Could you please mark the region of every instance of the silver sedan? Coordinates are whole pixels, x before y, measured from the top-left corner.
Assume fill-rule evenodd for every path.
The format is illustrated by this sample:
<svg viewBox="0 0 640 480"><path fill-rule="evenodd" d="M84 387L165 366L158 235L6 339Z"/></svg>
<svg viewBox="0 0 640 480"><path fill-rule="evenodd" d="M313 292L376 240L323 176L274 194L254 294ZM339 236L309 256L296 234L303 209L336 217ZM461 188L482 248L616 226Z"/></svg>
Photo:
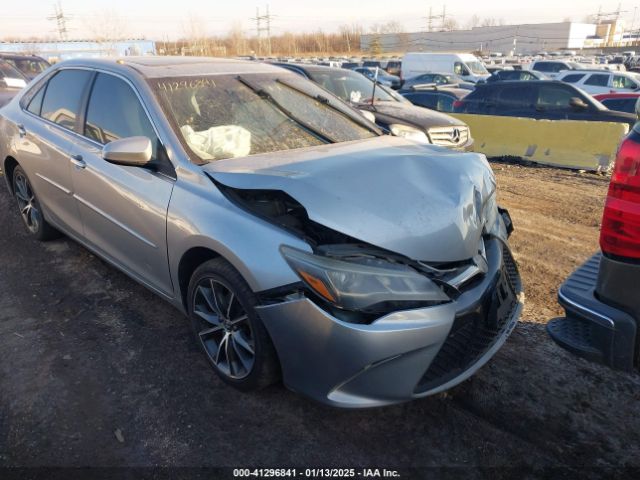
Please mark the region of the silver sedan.
<svg viewBox="0 0 640 480"><path fill-rule="evenodd" d="M260 388L281 379L288 388L334 406L361 407L391 404L443 391L468 378L498 350L517 323L523 300L519 275L506 240L512 225L507 212L497 207L495 179L483 155L451 151L409 139L382 135L375 125L327 91L293 73L263 64L228 60L162 57L115 60L76 60L60 63L44 72L0 112L0 164L28 232L41 241L65 233L178 308L190 318L197 341L221 380L244 391Z"/></svg>

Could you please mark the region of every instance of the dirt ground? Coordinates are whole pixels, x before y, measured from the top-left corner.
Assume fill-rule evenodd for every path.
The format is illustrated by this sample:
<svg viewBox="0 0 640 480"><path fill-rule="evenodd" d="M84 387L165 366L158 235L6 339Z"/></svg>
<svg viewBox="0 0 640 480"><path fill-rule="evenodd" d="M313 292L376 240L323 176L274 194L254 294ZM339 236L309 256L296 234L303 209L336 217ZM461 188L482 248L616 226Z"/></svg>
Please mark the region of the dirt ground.
<svg viewBox="0 0 640 480"><path fill-rule="evenodd" d="M556 302L557 287L571 271L597 249L598 229L608 178L554 169L493 163L499 181L500 203L509 209L515 224L512 246L521 269L527 298L522 320L501 351L469 381L449 393L393 407L347 412L318 405L277 385L257 394L242 394L223 385L210 370L191 337L188 323L177 311L69 239L40 244L28 238L4 185L0 190L0 408L0 466L235 466L284 466L448 467L468 478L499 478L502 472L522 478L549 476L596 478L616 467L618 476L637 477L640 467L640 375L612 371L574 357L555 346L544 331L545 323L562 312Z"/></svg>

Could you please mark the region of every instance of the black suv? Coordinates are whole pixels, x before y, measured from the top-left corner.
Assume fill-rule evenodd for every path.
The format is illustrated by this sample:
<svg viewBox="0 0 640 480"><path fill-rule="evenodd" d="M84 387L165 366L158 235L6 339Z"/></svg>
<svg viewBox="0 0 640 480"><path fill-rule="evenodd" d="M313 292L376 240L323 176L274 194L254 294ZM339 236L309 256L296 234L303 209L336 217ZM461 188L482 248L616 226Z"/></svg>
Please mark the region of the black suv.
<svg viewBox="0 0 640 480"><path fill-rule="evenodd" d="M587 94L573 86L559 81L505 81L477 85L475 90L465 97L454 104L454 112L459 113L520 117L540 119L565 120L606 121L611 122L626 123L632 128L636 121L635 115L622 112L611 111Z"/></svg>
<svg viewBox="0 0 640 480"><path fill-rule="evenodd" d="M51 65L47 61L40 57L33 55L25 55L9 53L0 53L0 60L3 60L11 65L19 71L30 81Z"/></svg>

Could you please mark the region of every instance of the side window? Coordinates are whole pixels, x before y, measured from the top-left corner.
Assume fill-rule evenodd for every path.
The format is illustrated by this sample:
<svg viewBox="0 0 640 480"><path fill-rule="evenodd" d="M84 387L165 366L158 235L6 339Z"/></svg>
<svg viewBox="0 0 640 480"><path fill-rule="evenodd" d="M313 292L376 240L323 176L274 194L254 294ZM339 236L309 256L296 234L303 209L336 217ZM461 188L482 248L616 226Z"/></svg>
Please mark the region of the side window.
<svg viewBox="0 0 640 480"><path fill-rule="evenodd" d="M454 98L448 95L439 94L438 99L438 103L437 110L443 112L453 112L453 108Z"/></svg>
<svg viewBox="0 0 640 480"><path fill-rule="evenodd" d="M41 110L41 116L70 130L74 130L77 118L80 112L81 105L84 92L92 73L84 70L62 70L49 80L42 103Z"/></svg>
<svg viewBox="0 0 640 480"><path fill-rule="evenodd" d="M153 158L157 157L158 139L148 117L137 96L129 85L117 77L107 74L99 73L96 77L91 93L88 105L84 130L85 136L101 144L106 144L117 139L135 136L145 136L151 140L153 147Z"/></svg>
<svg viewBox="0 0 640 480"><path fill-rule="evenodd" d="M437 105L437 98L434 94L428 93L420 93L418 94L412 95L409 97L412 102L416 101L415 102L421 106L432 109L436 109Z"/></svg>
<svg viewBox="0 0 640 480"><path fill-rule="evenodd" d="M462 75L463 76L468 74L467 70L463 63L459 62L455 62L454 65L454 73L458 75Z"/></svg>
<svg viewBox="0 0 640 480"><path fill-rule="evenodd" d="M501 107L509 109L518 108L527 108L533 104L533 90L529 88L524 89L518 86L511 86L501 90L498 95L498 103Z"/></svg>
<svg viewBox="0 0 640 480"><path fill-rule="evenodd" d="M545 72L549 72L552 71L551 66L552 65L547 62L536 62L533 69L537 71Z"/></svg>
<svg viewBox="0 0 640 480"><path fill-rule="evenodd" d="M40 117L42 105L45 89L46 91L46 85L42 85L39 90L31 100L27 108L28 111Z"/></svg>
<svg viewBox="0 0 640 480"><path fill-rule="evenodd" d="M557 85L545 85L539 87L539 93L537 105L546 108L558 109L569 108L571 98L580 96L577 93Z"/></svg>
<svg viewBox="0 0 640 480"><path fill-rule="evenodd" d="M612 110L625 112L630 113L634 113L635 109L636 98L631 99L607 99L602 102L608 109Z"/></svg>
<svg viewBox="0 0 640 480"><path fill-rule="evenodd" d="M576 83L580 81L585 75L586 74L571 74L564 76L561 80L568 83Z"/></svg>
<svg viewBox="0 0 640 480"><path fill-rule="evenodd" d="M637 86L635 82L629 78L624 76L616 75L613 78L613 88L633 89L637 88Z"/></svg>
<svg viewBox="0 0 640 480"><path fill-rule="evenodd" d="M584 83L585 85L600 86L604 86L604 87L608 86L609 76L608 74L592 74Z"/></svg>

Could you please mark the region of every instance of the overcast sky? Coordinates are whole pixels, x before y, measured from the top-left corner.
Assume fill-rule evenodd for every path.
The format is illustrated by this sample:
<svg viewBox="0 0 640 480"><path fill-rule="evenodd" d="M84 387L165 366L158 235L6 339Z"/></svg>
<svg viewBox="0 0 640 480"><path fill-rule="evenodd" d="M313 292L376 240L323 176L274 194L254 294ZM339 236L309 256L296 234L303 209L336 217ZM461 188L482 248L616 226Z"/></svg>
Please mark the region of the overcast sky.
<svg viewBox="0 0 640 480"><path fill-rule="evenodd" d="M145 37L153 39L178 38L190 30L189 18L197 18L198 27L213 35L225 34L235 24L240 24L247 34L254 34L255 24L250 18L255 16L257 5L265 13L266 2L239 0L62 0L62 8L68 19L69 38L90 38L99 24L104 28L104 19L116 15L123 31L130 37ZM374 24L396 20L410 31L424 30L429 7L433 7L433 14L441 14L444 1L432 2L421 0L374 0L356 1L334 0L307 1L302 0L270 0L269 5L273 20L273 33L314 31L320 28L326 31L336 31L341 24L359 23L367 29ZM451 15L463 27L473 15L502 19L507 23L533 23L563 21L566 17L581 22L587 15L597 13L600 6L603 12L613 12L618 8L619 0L538 0L525 2L497 0L458 0L447 4L447 15ZM5 0L0 15L0 38L39 36L52 36L56 32L54 22L46 19L54 12L54 0ZM632 21L635 7L640 5L629 0L622 3L623 16L629 25ZM636 26L640 26L640 9L636 19Z"/></svg>

